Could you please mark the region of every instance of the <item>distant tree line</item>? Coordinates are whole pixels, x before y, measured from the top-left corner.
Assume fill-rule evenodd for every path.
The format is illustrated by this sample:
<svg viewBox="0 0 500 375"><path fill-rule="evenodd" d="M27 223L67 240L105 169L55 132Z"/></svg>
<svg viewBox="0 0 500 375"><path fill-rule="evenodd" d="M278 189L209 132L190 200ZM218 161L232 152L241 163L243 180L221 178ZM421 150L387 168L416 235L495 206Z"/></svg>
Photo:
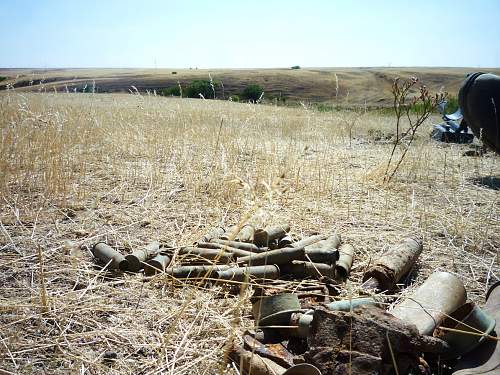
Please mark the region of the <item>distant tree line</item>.
<svg viewBox="0 0 500 375"><path fill-rule="evenodd" d="M174 96L192 98L214 99L224 97L222 84L219 82L211 80L193 80L184 87L179 83L176 85L162 89L161 94L165 96ZM264 90L259 84L250 84L244 88L242 92L230 95L229 99L233 101L239 101L240 99L254 101L258 101L263 94Z"/></svg>

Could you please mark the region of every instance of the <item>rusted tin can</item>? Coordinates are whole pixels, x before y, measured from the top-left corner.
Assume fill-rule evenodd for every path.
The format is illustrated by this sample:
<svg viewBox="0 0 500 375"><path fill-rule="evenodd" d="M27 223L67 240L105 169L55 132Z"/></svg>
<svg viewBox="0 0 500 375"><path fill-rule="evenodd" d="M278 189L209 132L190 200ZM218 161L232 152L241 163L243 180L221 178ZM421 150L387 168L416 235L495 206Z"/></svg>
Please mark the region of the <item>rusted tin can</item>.
<svg viewBox="0 0 500 375"><path fill-rule="evenodd" d="M321 263L315 263L303 261L294 261L287 264L282 264L281 269L283 274L288 274L293 276L296 278L308 277L319 278L325 276L331 278L335 277L335 269L334 265L332 265Z"/></svg>
<svg viewBox="0 0 500 375"><path fill-rule="evenodd" d="M266 265L264 266L255 266L235 268L230 268L226 270L216 271L215 275L214 277L221 280L229 280L241 282L246 280L247 278L256 279L275 279L279 278L280 270L278 266L274 265Z"/></svg>
<svg viewBox="0 0 500 375"><path fill-rule="evenodd" d="M363 277L364 284L362 286L363 290L372 289L376 291L381 291L390 290L394 288L396 284L404 275L408 273L415 263L422 251L422 240L415 238L407 238L402 242L385 252L365 273Z"/></svg>
<svg viewBox="0 0 500 375"><path fill-rule="evenodd" d="M209 232L203 236L202 236L198 242L209 242L214 239L219 238L224 235L225 231L226 230L222 227L215 227Z"/></svg>
<svg viewBox="0 0 500 375"><path fill-rule="evenodd" d="M262 253L246 257L242 257L237 259L238 263L243 264L253 265L253 266L269 264L285 264L289 263L293 260L303 260L305 256L305 248L284 248L280 249L272 250Z"/></svg>
<svg viewBox="0 0 500 375"><path fill-rule="evenodd" d="M104 264L111 262L108 267L111 269L119 269L123 271L127 271L129 267L129 263L123 255L102 241L94 245L92 249L93 255L100 260Z"/></svg>
<svg viewBox="0 0 500 375"><path fill-rule="evenodd" d="M414 324L421 335L431 335L435 328L440 325L444 318L456 310L465 303L467 297L465 287L458 277L450 273L437 271L431 274L427 280L411 294L403 299L390 313L400 319L408 323Z"/></svg>
<svg viewBox="0 0 500 375"><path fill-rule="evenodd" d="M177 267L167 268L165 272L170 275L176 278L197 278L206 276L211 278L216 272L221 271L228 270L230 267L226 265L197 265L195 266L181 266Z"/></svg>
<svg viewBox="0 0 500 375"><path fill-rule="evenodd" d="M219 239L215 239L211 241L211 242L236 248L254 253L257 253L265 251L261 249L257 246L253 244L236 241L232 241Z"/></svg>
<svg viewBox="0 0 500 375"><path fill-rule="evenodd" d="M162 254L158 254L153 258L147 261L145 265L144 266L144 272L146 276L151 276L159 272L164 272L166 269L171 260L171 258L167 255Z"/></svg>
<svg viewBox="0 0 500 375"><path fill-rule="evenodd" d="M197 257L213 261L217 261L223 263L227 263L231 262L235 260L235 254L219 249L210 249L193 247L187 246L188 247L183 247L179 249L179 254L186 255L193 255Z"/></svg>
<svg viewBox="0 0 500 375"><path fill-rule="evenodd" d="M335 268L336 272L336 279L343 280L347 279L351 269L353 261L354 253L355 250L353 246L349 244L342 244L339 249L339 259L337 260Z"/></svg>
<svg viewBox="0 0 500 375"><path fill-rule="evenodd" d="M248 243L253 242L255 230L254 226L249 224L245 224L242 228L237 235L238 240L242 242Z"/></svg>
<svg viewBox="0 0 500 375"><path fill-rule="evenodd" d="M217 243L211 242L200 242L197 244L199 248L216 249L221 249L227 252L233 253L235 256L240 257L249 256L253 254L252 252L240 249Z"/></svg>
<svg viewBox="0 0 500 375"><path fill-rule="evenodd" d="M128 271L136 272L143 268L143 262L156 256L159 252L160 244L157 240L149 244L145 247L141 249L136 250L131 254L126 255L125 258L128 262L129 266Z"/></svg>

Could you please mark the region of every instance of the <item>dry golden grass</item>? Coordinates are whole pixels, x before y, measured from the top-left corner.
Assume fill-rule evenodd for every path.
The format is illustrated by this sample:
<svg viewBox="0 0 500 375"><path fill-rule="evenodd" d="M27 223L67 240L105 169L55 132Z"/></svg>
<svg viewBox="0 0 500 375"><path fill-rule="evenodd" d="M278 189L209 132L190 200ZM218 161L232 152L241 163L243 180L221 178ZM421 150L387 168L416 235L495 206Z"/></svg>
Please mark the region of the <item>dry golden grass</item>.
<svg viewBox="0 0 500 375"><path fill-rule="evenodd" d="M320 114L308 108L295 109L214 101L169 99L136 95L36 94L9 92L0 95L0 225L0 368L4 373L157 374L219 374L225 366L221 355L229 337L240 335L244 327L251 327L249 297L252 287L239 297L229 296L222 286L206 288L160 276L145 283L139 274L105 274L95 267L88 247L99 240L105 240L124 252L156 239L175 246L191 243L213 226L234 224L254 210L263 224L288 221L297 235L337 229L357 250L352 276L342 295L355 293L368 262L409 232L423 235L425 248L417 267L415 282L419 283L436 269L451 271L463 279L471 299L482 302L486 287L499 278L500 217L498 191L480 183L482 177L500 177L499 157L489 154L479 158L462 156L469 146L435 144L428 139L429 126L422 133L390 186L380 183L391 146L385 138L392 133L393 117L373 113L343 111ZM118 353L117 361L110 364L102 359L106 350ZM225 369L226 374L237 374L232 368Z"/></svg>

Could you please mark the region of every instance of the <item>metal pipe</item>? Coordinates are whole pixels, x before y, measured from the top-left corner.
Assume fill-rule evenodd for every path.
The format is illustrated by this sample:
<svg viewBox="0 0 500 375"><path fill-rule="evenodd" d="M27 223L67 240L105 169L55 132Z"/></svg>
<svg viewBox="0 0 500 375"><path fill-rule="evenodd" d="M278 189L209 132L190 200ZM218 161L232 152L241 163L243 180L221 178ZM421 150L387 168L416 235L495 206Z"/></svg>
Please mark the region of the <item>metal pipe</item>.
<svg viewBox="0 0 500 375"><path fill-rule="evenodd" d="M336 278L342 280L347 279L351 269L355 250L353 246L349 244L342 244L339 249L339 258L336 263Z"/></svg>
<svg viewBox="0 0 500 375"><path fill-rule="evenodd" d="M246 264L256 266L256 265L275 264L286 264L294 260L303 260L305 257L305 250L302 246L302 248L287 248L272 250L259 254L255 254L251 256L243 257L237 259L238 263L242 264Z"/></svg>
<svg viewBox="0 0 500 375"><path fill-rule="evenodd" d="M210 242L200 242L196 245L200 248L215 249L221 249L225 251L233 253L235 256L240 257L248 256L252 255L252 252L232 247L218 243Z"/></svg>
<svg viewBox="0 0 500 375"><path fill-rule="evenodd" d="M158 272L164 272L168 265L171 261L171 258L167 255L162 254L158 254L153 258L148 261L147 262L144 266L144 272L146 276L151 276L157 273Z"/></svg>
<svg viewBox="0 0 500 375"><path fill-rule="evenodd" d="M99 242L94 245L92 249L93 255L105 264L112 262L108 265L110 269L119 269L123 271L128 270L129 264L125 257L120 253L112 248L104 242Z"/></svg>
<svg viewBox="0 0 500 375"><path fill-rule="evenodd" d="M179 254L186 255L193 255L205 259L214 261L218 261L222 263L228 263L235 260L235 254L218 249L210 249L187 246L179 248Z"/></svg>
<svg viewBox="0 0 500 375"><path fill-rule="evenodd" d="M221 280L229 280L242 282L248 278L265 279L275 279L279 278L280 274L280 270L278 266L274 265L266 265L264 266L256 266L236 268L232 268L216 272L214 277Z"/></svg>

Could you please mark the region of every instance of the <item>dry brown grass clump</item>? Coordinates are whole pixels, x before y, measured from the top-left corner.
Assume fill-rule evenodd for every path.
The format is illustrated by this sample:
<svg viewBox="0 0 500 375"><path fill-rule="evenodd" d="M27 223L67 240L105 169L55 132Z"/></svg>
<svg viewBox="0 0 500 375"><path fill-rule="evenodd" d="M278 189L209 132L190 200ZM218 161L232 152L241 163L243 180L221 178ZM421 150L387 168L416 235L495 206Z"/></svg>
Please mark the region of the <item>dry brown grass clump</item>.
<svg viewBox="0 0 500 375"><path fill-rule="evenodd" d="M226 367L220 360L228 337L239 336L243 328L252 326L248 300L252 287L239 297L229 296L225 287L207 288L180 282L162 275L145 283L140 275L103 273L94 264L88 247L102 239L124 252L156 239L174 246L191 243L211 226L233 224L254 211L263 224L289 221L296 235L336 230L358 250L350 283L344 288L344 295L355 293L368 262L410 232L424 237L424 250L415 273L417 284L437 268L460 275L472 299L481 302L486 288L500 276L498 257L500 230L498 183L500 172L498 156L464 157L468 146L435 144L428 139L427 130L422 130L391 185L381 183L390 148L393 118L370 113L341 112L319 113L306 108L299 109L196 100L180 100L134 95L19 94L10 92L0 95L0 225L0 326L0 368L6 373L216 374ZM228 375L237 373L233 368L226 368ZM116 354L115 361L105 359Z"/></svg>

